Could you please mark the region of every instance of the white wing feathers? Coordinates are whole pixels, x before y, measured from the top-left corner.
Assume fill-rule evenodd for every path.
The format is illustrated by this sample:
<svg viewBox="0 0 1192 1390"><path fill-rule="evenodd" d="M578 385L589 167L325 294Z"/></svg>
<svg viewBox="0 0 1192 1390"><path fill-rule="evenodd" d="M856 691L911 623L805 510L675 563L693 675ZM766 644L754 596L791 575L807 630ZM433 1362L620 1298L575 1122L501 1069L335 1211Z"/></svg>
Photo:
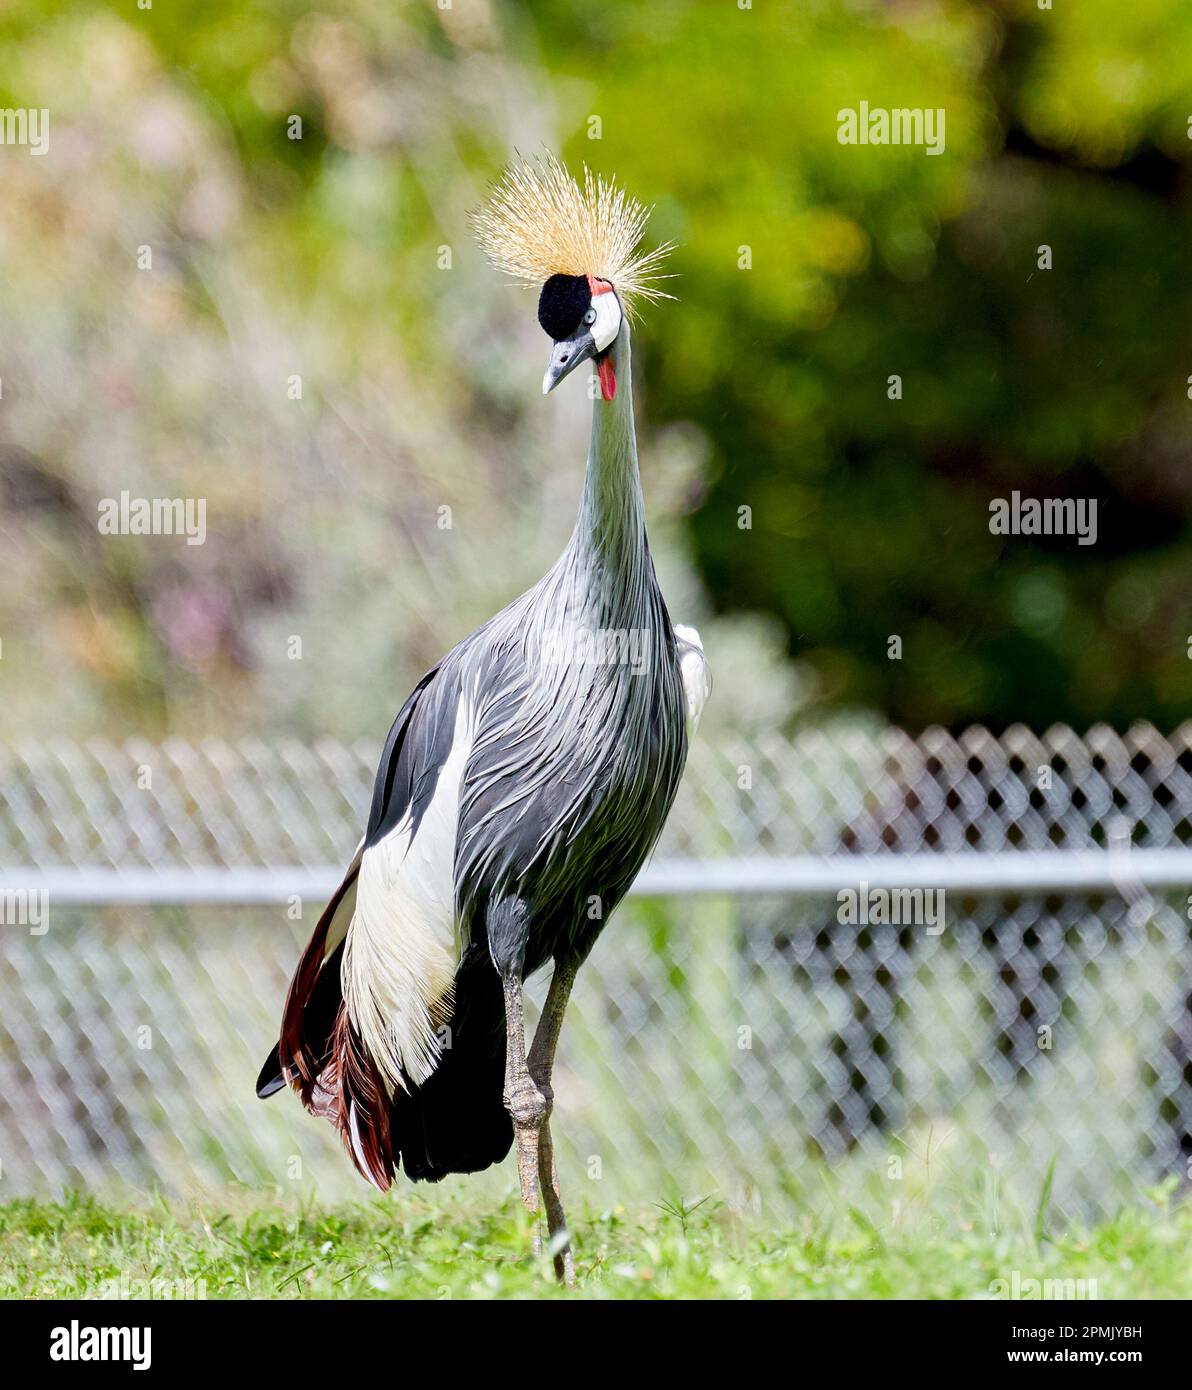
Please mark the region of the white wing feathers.
<svg viewBox="0 0 1192 1390"><path fill-rule="evenodd" d="M421 1085L433 1073L442 1049L440 1030L451 1014L453 982L460 952L454 901L454 863L462 777L475 736L472 702L461 694L450 753L440 769L433 796L413 834L410 811L387 836L363 852L354 909L342 964L343 993L348 1012L366 1050L376 1061L391 1088L402 1087L404 1074Z"/></svg>

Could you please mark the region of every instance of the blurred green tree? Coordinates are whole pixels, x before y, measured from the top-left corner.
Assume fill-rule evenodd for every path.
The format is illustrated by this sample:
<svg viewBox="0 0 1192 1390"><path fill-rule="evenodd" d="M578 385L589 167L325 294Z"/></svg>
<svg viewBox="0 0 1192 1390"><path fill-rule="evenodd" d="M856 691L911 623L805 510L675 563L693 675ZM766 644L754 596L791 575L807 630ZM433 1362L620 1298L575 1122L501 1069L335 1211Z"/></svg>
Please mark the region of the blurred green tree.
<svg viewBox="0 0 1192 1390"><path fill-rule="evenodd" d="M828 4L707 8L670 4L659 21L637 7L552 6L550 64L592 84L588 105L603 116L601 144L573 138L568 152L621 170L635 187L663 190L656 230L680 239L681 311L655 314L648 363L651 418L694 420L711 440L711 485L691 521L700 569L718 609L770 611L787 624L791 651L814 670L819 703L877 708L906 723L1182 720L1192 699L1190 584L1192 317L1189 78L1192 65L1192 10L1163 0L1122 7L1105 0L1045 9L1023 4ZM838 144L836 113L865 99L871 107L944 109L946 151ZM990 502L1021 496L1096 500L1099 529L1094 546L1065 537L990 534Z"/></svg>

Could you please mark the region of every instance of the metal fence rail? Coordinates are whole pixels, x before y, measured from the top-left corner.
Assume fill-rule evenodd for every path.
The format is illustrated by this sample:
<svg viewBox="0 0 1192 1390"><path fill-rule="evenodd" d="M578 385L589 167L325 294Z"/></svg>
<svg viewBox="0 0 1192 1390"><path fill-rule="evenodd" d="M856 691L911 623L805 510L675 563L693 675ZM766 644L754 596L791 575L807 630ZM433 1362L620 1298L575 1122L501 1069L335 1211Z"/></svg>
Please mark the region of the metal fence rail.
<svg viewBox="0 0 1192 1390"><path fill-rule="evenodd" d="M1184 1181L1192 1150L1192 965L1187 908L1192 887L1192 724L1165 738L1153 729L945 734L821 729L759 745L698 743L662 846L580 976L556 1088L566 1163L602 1187L598 1198L701 1184L736 1199L796 1201L826 1163L865 1200L889 1198L891 1182L913 1183L929 1144L958 1188L996 1180L1029 1204L1054 1158L1056 1206L1070 1214L1098 1214L1165 1175ZM355 844L368 802L376 749L363 746L165 741L161 745L52 742L0 748L0 1195L67 1185L315 1182L324 1191L350 1190L352 1179L327 1130L283 1098L261 1106L251 1090L299 944ZM927 916L922 891L938 894L939 922Z"/></svg>

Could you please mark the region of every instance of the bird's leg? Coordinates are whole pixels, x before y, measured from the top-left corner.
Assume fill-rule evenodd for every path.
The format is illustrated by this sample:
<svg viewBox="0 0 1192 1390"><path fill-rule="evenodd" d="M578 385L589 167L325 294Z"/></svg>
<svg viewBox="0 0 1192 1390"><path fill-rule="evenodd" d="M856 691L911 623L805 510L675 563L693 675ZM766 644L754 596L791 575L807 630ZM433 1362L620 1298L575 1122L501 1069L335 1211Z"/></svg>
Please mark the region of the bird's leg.
<svg viewBox="0 0 1192 1390"><path fill-rule="evenodd" d="M549 1121L553 1106L552 1071L563 1018L579 963L572 959L556 959L549 989L528 1059L529 1071L539 1091L544 1096L546 1108L538 1138L538 1172L546 1209L551 1245L559 1244L553 1253L555 1273L560 1282L572 1287L575 1282L574 1263L559 1186Z"/></svg>
<svg viewBox="0 0 1192 1390"><path fill-rule="evenodd" d="M547 1100L534 1081L527 1066L521 977L519 973L509 972L503 979L506 1016L506 1064L504 1102L513 1122L517 1163L522 1199L528 1211L537 1219L539 1211L539 1165L540 1133L547 1114ZM534 1237L534 1254L540 1254L541 1242L537 1230Z"/></svg>

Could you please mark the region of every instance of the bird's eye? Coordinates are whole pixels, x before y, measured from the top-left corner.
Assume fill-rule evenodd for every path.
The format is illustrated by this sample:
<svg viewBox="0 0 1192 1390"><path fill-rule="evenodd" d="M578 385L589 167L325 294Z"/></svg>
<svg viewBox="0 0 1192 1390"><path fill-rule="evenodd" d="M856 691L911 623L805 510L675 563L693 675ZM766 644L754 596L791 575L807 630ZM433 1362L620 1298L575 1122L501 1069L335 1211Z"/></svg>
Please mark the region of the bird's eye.
<svg viewBox="0 0 1192 1390"><path fill-rule="evenodd" d="M583 316L583 324L589 326L596 322L597 312L594 307L590 307Z"/></svg>

